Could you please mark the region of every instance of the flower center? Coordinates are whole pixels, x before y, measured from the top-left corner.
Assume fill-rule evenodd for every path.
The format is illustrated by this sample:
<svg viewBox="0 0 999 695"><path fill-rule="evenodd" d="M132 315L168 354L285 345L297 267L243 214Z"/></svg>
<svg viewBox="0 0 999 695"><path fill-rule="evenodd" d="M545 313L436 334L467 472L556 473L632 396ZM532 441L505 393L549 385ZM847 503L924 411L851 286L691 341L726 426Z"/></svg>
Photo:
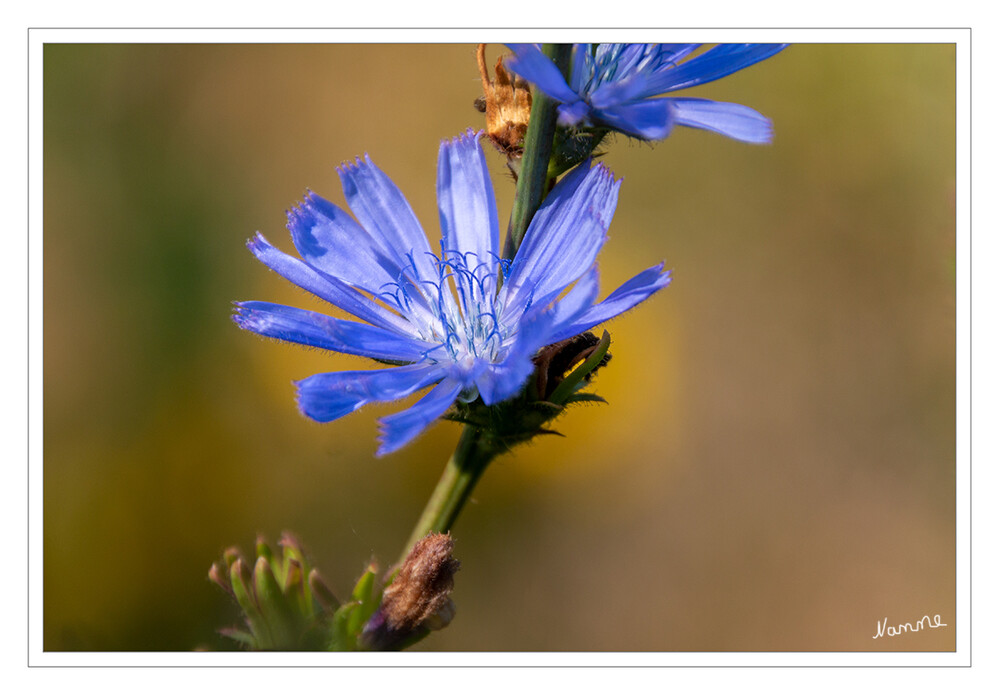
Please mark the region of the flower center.
<svg viewBox="0 0 999 695"><path fill-rule="evenodd" d="M421 339L439 345L425 355L427 360L452 362L469 371L481 360L496 362L501 359L505 342L516 326L504 326L499 320L503 307L498 278L508 274L511 261L495 257L480 259L477 254L443 250L441 256L432 255L437 274L434 280L425 279L415 284L407 278L418 275L415 263L410 259L410 273L385 288L378 297L394 308L410 322Z"/></svg>
<svg viewBox="0 0 999 695"><path fill-rule="evenodd" d="M445 251L443 260L437 259L439 279L432 287L436 298L436 313L440 323L440 331L434 338L443 344L451 360L469 370L480 360L495 362L500 359L505 340L511 333L510 327L502 325L499 319L502 307L498 291L499 272L505 273L509 263L498 258L479 259L477 254Z"/></svg>

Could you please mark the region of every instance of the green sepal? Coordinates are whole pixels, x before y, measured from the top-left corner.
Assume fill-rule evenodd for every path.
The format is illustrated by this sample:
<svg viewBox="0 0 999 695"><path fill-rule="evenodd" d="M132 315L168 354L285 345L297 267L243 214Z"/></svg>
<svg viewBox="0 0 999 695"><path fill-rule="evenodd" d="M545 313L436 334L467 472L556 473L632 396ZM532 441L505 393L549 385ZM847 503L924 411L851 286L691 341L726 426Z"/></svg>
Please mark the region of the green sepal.
<svg viewBox="0 0 999 695"><path fill-rule="evenodd" d="M241 558L237 558L234 563L230 566L230 582L237 602L246 615L250 617L255 614L259 616L259 612L255 601L252 594L252 576L246 567Z"/></svg>
<svg viewBox="0 0 999 695"><path fill-rule="evenodd" d="M296 630L297 617L294 609L278 582L266 557L259 557L254 570L254 586L260 609L271 631L273 641L269 648L284 649L297 649L298 630Z"/></svg>
<svg viewBox="0 0 999 695"><path fill-rule="evenodd" d="M609 131L603 128L592 128L572 129L561 127L556 129L551 157L549 161L547 173L549 178L554 178L583 162L593 154Z"/></svg>
<svg viewBox="0 0 999 695"><path fill-rule="evenodd" d="M223 552L223 557L224 563L227 568L231 568L235 561L241 558L240 550L233 546L225 549Z"/></svg>
<svg viewBox="0 0 999 695"><path fill-rule="evenodd" d="M565 435L555 430L541 428L537 430L537 435L552 435L560 437L565 437Z"/></svg>
<svg viewBox="0 0 999 695"><path fill-rule="evenodd" d="M356 637L364 626L374 613L380 602L382 592L376 585L376 569L375 565L369 565L356 584L352 593L352 599L358 603L358 607L351 615L347 625L348 632Z"/></svg>
<svg viewBox="0 0 999 695"><path fill-rule="evenodd" d="M571 372L557 387L550 397L551 402L558 405L565 405L570 397L583 383L586 378L597 368L601 365L610 346L610 334L605 330L601 338L588 358Z"/></svg>
<svg viewBox="0 0 999 695"><path fill-rule="evenodd" d="M305 586L302 565L296 560L287 558L284 580L283 592L286 598L296 606L298 614L305 616L312 616L314 612L310 593Z"/></svg>
<svg viewBox="0 0 999 695"><path fill-rule="evenodd" d="M237 557L230 567L230 582L236 599L245 616L252 634L256 636L255 647L263 649L269 647L272 642L271 633L267 623L257 604L253 591L254 578L241 558Z"/></svg>
<svg viewBox="0 0 999 695"><path fill-rule="evenodd" d="M426 638L432 632L427 626L415 629L412 634L400 641L392 647L392 651L402 651L412 646Z"/></svg>
<svg viewBox="0 0 999 695"><path fill-rule="evenodd" d="M604 404L609 403L599 395L590 393L575 393L568 397L566 401L566 405L570 405L575 403L588 402L592 402Z"/></svg>
<svg viewBox="0 0 999 695"><path fill-rule="evenodd" d="M269 562L273 564L273 553L263 536L258 536L255 549L258 557L263 557Z"/></svg>
<svg viewBox="0 0 999 695"><path fill-rule="evenodd" d="M252 635L246 631L234 628L224 628L219 630L219 633L252 649L256 646L256 641Z"/></svg>
<svg viewBox="0 0 999 695"><path fill-rule="evenodd" d="M348 624L353 613L357 611L360 604L354 601L351 601L340 606L334 614L330 647L330 651L355 651L357 648L357 643L356 636L350 634L348 628Z"/></svg>
<svg viewBox="0 0 999 695"><path fill-rule="evenodd" d="M351 595L351 600L339 606L333 617L332 634L330 642L330 651L354 651L359 649L358 638L365 625L374 613L381 601L382 590L376 582L377 568L370 564L356 583Z"/></svg>
<svg viewBox="0 0 999 695"><path fill-rule="evenodd" d="M340 607L340 603L336 597L328 587L317 570L313 569L309 572L308 579L308 586L315 599L314 606L317 612L324 611L328 613L333 613Z"/></svg>
<svg viewBox="0 0 999 695"><path fill-rule="evenodd" d="M298 541L292 534L285 532L278 543L278 548L268 545L261 535L254 546L257 557L252 570L236 548L230 548L223 552L226 568L218 561L209 569L209 578L229 593L239 605L245 619L245 625L220 631L243 645L259 650L277 649L286 650L325 650L330 643L334 613L340 604L316 570L311 567Z"/></svg>

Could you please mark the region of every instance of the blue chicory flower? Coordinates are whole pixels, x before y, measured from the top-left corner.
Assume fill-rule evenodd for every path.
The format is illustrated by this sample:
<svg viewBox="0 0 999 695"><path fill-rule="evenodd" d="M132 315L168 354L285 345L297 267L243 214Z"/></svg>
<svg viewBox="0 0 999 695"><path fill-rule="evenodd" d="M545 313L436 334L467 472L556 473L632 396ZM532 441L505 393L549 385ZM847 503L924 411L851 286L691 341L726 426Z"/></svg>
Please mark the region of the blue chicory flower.
<svg viewBox="0 0 999 695"><path fill-rule="evenodd" d="M675 125L704 129L744 142L759 144L771 142L773 133L769 119L747 106L696 98L652 97L716 80L770 57L784 49L789 44L720 44L695 57L684 60L702 44L577 44L573 46L570 78L568 82L553 62L535 44L507 44L515 55L505 61L506 67L532 83L543 92L558 102L558 124L569 128L604 127L644 140L657 140L667 137Z"/></svg>
<svg viewBox="0 0 999 695"><path fill-rule="evenodd" d="M488 406L517 396L534 370L532 358L540 348L581 333L633 307L671 282L661 263L639 274L598 303L597 257L615 208L620 184L604 166L579 166L555 187L537 213L513 262L499 259L499 225L493 189L477 134L470 131L440 145L437 190L442 236L439 255L434 253L402 192L366 157L337 168L346 200L357 221L335 205L310 192L289 215L288 227L301 259L281 252L258 234L247 245L257 258L284 278L363 321L358 322L267 302L237 302L233 319L240 327L268 337L396 364L383 369L315 374L296 383L300 412L319 422L330 422L370 402L399 400L429 386L434 387L410 408L383 418L380 455L395 451L412 440L460 398L468 403L479 395Z"/></svg>

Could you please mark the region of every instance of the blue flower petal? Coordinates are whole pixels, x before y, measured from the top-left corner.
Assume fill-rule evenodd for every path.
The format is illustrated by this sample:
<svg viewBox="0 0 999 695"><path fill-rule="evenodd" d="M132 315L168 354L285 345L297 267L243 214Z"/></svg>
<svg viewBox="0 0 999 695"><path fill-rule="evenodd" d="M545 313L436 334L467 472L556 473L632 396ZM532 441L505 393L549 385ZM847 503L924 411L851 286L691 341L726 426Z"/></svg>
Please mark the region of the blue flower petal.
<svg viewBox="0 0 999 695"><path fill-rule="evenodd" d="M557 123L561 126L571 128L576 128L584 126L591 126L595 125L592 119L593 108L586 101L578 101L573 103L559 105L557 111Z"/></svg>
<svg viewBox="0 0 999 695"><path fill-rule="evenodd" d="M554 335L561 327L571 325L582 315L593 306L599 292L599 274L598 267L595 263L564 296L554 303L549 320L551 324L550 331ZM547 343L558 342L561 338L552 339L550 336Z"/></svg>
<svg viewBox="0 0 999 695"><path fill-rule="evenodd" d="M296 285L357 317L376 325L405 334L415 335L412 324L406 320L372 301L342 281L325 273L298 259L283 253L271 245L259 233L246 244L257 258L269 268Z"/></svg>
<svg viewBox="0 0 999 695"><path fill-rule="evenodd" d="M375 326L335 318L319 313L267 302L249 301L236 304L237 310L233 317L234 322L242 328L264 336L342 353L369 357L374 359L416 362L440 346Z"/></svg>
<svg viewBox="0 0 999 695"><path fill-rule="evenodd" d="M445 378L414 405L407 409L381 419L381 445L377 453L380 456L396 451L410 442L439 417L447 411L464 388L461 383L449 378Z"/></svg>
<svg viewBox="0 0 999 695"><path fill-rule="evenodd" d="M533 358L541 348L558 340L552 336L562 325L571 324L592 306L598 292L599 276L596 264L559 300L535 305L520 318L518 332L503 360L489 367L474 380L484 403L490 405L512 398L520 392L535 369Z"/></svg>
<svg viewBox="0 0 999 695"><path fill-rule="evenodd" d="M593 83L586 92L586 100L596 108L600 109L623 104L655 95L655 91L650 90L650 80L660 72L672 68L677 58L677 52L663 49L661 44L611 44L604 50L598 50L595 62Z"/></svg>
<svg viewBox="0 0 999 695"><path fill-rule="evenodd" d="M351 285L377 294L385 284L396 281L402 269L378 248L364 229L342 210L319 196L309 192L302 203L288 212L288 227L297 250L304 260L314 267Z"/></svg>
<svg viewBox="0 0 999 695"><path fill-rule="evenodd" d="M573 44L571 69L569 79L570 87L577 95L582 94L588 80L592 73L591 65L592 61L592 44L584 43L582 44Z"/></svg>
<svg viewBox="0 0 999 695"><path fill-rule="evenodd" d="M558 329L551 337L551 342L557 342L584 332L603 322L615 317L637 305L659 290L669 285L671 281L671 272L662 273L663 263L643 271L622 285L601 302L586 311L574 321Z"/></svg>
<svg viewBox="0 0 999 695"><path fill-rule="evenodd" d="M418 364L371 371L348 371L317 374L296 382L298 405L301 412L308 417L319 422L329 422L355 411L369 402L398 400L444 378L446 370L438 365Z"/></svg>
<svg viewBox="0 0 999 695"><path fill-rule="evenodd" d="M773 128L770 120L752 108L739 104L713 101L705 99L681 98L667 98L673 120L680 125L712 131L743 142L754 144L766 144L773 140Z"/></svg>
<svg viewBox="0 0 999 695"><path fill-rule="evenodd" d="M403 305L416 304L422 311L424 320L430 320L430 314L424 293L407 279L412 273L406 273L395 260L389 257L364 229L339 207L309 191L301 204L288 212L288 228L297 249L304 260L314 267L352 286L379 297L395 308L401 309ZM406 292L406 302L400 300L400 292Z"/></svg>
<svg viewBox="0 0 999 695"><path fill-rule="evenodd" d="M491 366L477 377L475 382L483 402L488 406L510 399L522 391L527 380L534 371L533 357L541 347L552 342L549 338L551 334L553 307L549 304L536 306L520 320L518 333L513 343L509 347L503 360Z"/></svg>
<svg viewBox="0 0 999 695"><path fill-rule="evenodd" d="M348 205L357 219L379 245L384 253L406 270L414 269L410 278L418 283L424 280L434 280L437 276L437 265L426 237L408 202L394 183L365 156L364 160L357 159L354 163L344 163L337 169Z"/></svg>
<svg viewBox="0 0 999 695"><path fill-rule="evenodd" d="M479 144L478 135L470 130L465 135L441 143L438 164L437 194L445 255L450 259L461 256L457 266L470 272L455 272L462 309L468 314L466 303L478 294L476 290L494 292L498 260L499 224L493 190L484 154ZM476 288L477 282L483 282L492 277L488 287Z"/></svg>
<svg viewBox="0 0 999 695"><path fill-rule="evenodd" d="M657 52L657 62L661 64L671 63L676 64L688 55L702 46L704 44L696 43L665 43L663 44L654 44Z"/></svg>
<svg viewBox="0 0 999 695"><path fill-rule="evenodd" d="M506 44L509 49L513 51L515 55L506 59L504 63L505 67L530 82L534 83L543 92L559 102L570 103L576 101L580 98L574 90L570 88L563 75L551 59L544 55L536 44Z"/></svg>
<svg viewBox="0 0 999 695"><path fill-rule="evenodd" d="M656 140L666 138L672 129L673 123L667 99L648 99L594 110L594 120L601 125L608 126L633 137L649 140Z"/></svg>
<svg viewBox="0 0 999 695"><path fill-rule="evenodd" d="M786 48L789 44L720 44L702 54L682 63L678 66L660 71L649 80L647 91L643 96L651 96L694 86L717 80L771 57Z"/></svg>
<svg viewBox="0 0 999 695"><path fill-rule="evenodd" d="M504 287L508 297L504 317L523 310L529 302L549 301L582 275L593 263L606 238L606 232L615 209L620 181L615 181L612 173L601 164L591 168L585 162L569 173L553 190L533 218L511 267L510 274Z"/></svg>

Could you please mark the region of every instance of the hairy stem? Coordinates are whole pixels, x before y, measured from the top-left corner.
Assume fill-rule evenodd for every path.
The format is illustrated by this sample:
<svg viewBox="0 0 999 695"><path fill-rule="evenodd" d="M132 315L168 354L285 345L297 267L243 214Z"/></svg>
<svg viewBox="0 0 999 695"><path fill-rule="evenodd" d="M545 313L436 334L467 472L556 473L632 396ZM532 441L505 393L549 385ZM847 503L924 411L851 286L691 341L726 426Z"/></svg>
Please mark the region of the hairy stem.
<svg viewBox="0 0 999 695"><path fill-rule="evenodd" d="M499 452L495 445L491 445L480 429L466 424L455 451L447 463L444 471L409 539L399 561L402 562L416 543L430 532L442 533L448 531L458 516L480 477L489 463Z"/></svg>
<svg viewBox="0 0 999 695"><path fill-rule="evenodd" d="M503 256L509 260L514 257L523 239L531 220L554 183L554 177L549 177L549 163L556 126L557 103L539 90L534 90L529 125L525 138L524 151ZM545 44L542 51L551 58L565 75L568 71L571 55L572 44Z"/></svg>

